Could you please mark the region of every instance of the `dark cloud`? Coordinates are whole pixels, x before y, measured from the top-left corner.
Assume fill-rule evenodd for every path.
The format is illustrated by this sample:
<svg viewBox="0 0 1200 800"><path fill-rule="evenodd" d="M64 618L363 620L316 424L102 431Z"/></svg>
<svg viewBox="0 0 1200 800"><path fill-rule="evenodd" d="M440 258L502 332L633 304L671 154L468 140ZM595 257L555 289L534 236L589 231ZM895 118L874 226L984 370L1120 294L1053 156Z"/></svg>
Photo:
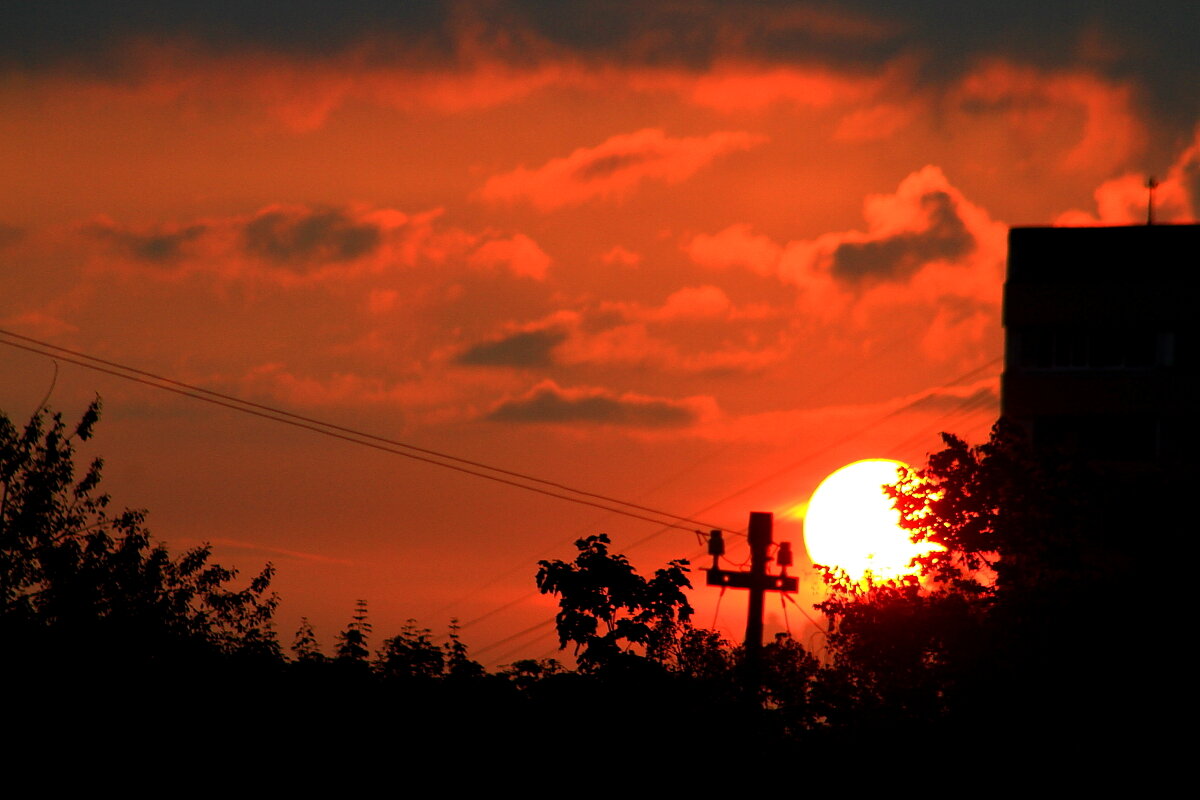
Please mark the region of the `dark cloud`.
<svg viewBox="0 0 1200 800"><path fill-rule="evenodd" d="M1195 74L1194 37L1200 26L1200 6L1191 0L1058 0L1052 3L1018 0L1005 3L970 3L954 0L841 0L837 3L799 0L693 0L685 4L674 0L495 0L478 4L430 0L357 0L351 4L320 0L260 0L251 4L234 0L115 0L111 2L15 0L6 4L0 47L6 61L34 65L114 49L130 37L183 38L215 50L262 49L321 56L355 48L372 39L399 40L423 54L456 52L461 30L468 27L476 40L517 60L533 39L587 58L704 66L727 54L746 54L777 62L838 59L870 66L906 52L927 53L931 71L955 72L982 54L1015 54L1028 61L1059 63L1076 57L1080 36L1105 37L1123 46L1092 56L1114 65L1172 61Z"/></svg>
<svg viewBox="0 0 1200 800"><path fill-rule="evenodd" d="M243 231L245 248L248 253L279 264L292 265L349 261L374 251L381 242L381 231L377 225L358 222L342 211L334 210L310 211L273 210L264 212L246 224Z"/></svg>
<svg viewBox="0 0 1200 800"><path fill-rule="evenodd" d="M631 427L658 428L684 427L696 421L696 413L690 408L667 400L651 399L628 399L605 394L571 394L553 386L543 386L526 397L504 403L491 412L487 418L494 421L526 423L578 423L607 424Z"/></svg>
<svg viewBox="0 0 1200 800"><path fill-rule="evenodd" d="M462 353L456 360L461 364L475 366L495 366L534 367L547 366L552 363L551 350L567 338L566 332L551 330L538 330L517 333L501 339L477 344Z"/></svg>
<svg viewBox="0 0 1200 800"><path fill-rule="evenodd" d="M974 251L976 242L957 212L952 198L946 192L936 191L922 195L921 205L929 221L929 228L919 232L907 232L886 238L862 242L847 242L839 245L833 253L832 274L838 279L855 284L879 280L904 280L917 271L923 264L936 260L955 260Z"/></svg>
<svg viewBox="0 0 1200 800"><path fill-rule="evenodd" d="M0 68L28 70L69 69L118 81L130 78L130 41L177 42L212 53L277 53L302 59L320 59L355 53L373 65L400 64L421 70L462 66L483 56L522 65L564 56L591 63L681 67L701 71L724 59L742 59L771 64L822 64L870 74L899 57L910 57L923 84L951 83L985 59L1002 57L1043 68L1084 67L1145 89L1142 97L1170 128L1169 135L1187 134L1199 114L1194 87L1200 83L1200 60L1195 57L1196 31L1200 30L1200 4L1192 0L1073 0L972 3L961 0L817 0L745 0L741 2L657 0L494 0L478 4L445 0L357 0L351 4L316 0L263 0L251 3L231 0L115 0L111 2L16 0L5 5L4 25L0 25Z"/></svg>
<svg viewBox="0 0 1200 800"><path fill-rule="evenodd" d="M893 23L899 31L891 43L901 51L923 54L923 78L934 83L956 78L984 58L1000 56L1045 68L1083 66L1119 80L1132 80L1147 89L1147 99L1154 109L1186 129L1194 125L1198 109L1193 88L1200 79L1200 61L1195 56L1196 31L1200 29L1200 4L1190 0L1151 0L1135 3L1124 0L1057 0L1051 3L1034 0L1015 0L1005 3L972 3L959 0L845 0L839 5Z"/></svg>
<svg viewBox="0 0 1200 800"><path fill-rule="evenodd" d="M881 63L906 45L888 38L887 29L862 14L849 15L823 4L776 0L752 0L735 4L713 0L680 3L675 0L494 0L484 3L457 3L446 0L357 0L353 2L265 0L249 3L226 0L177 0L167 3L150 0L115 0L109 2L18 0L6 6L5 26L0 29L0 63L31 69L66 65L118 74L125 44L132 40L179 40L212 52L266 51L319 59L366 48L374 61L430 65L460 62L482 51L515 63L528 62L539 54L567 54L584 60L704 69L722 56L748 54L774 61L852 61L865 65Z"/></svg>
<svg viewBox="0 0 1200 800"><path fill-rule="evenodd" d="M120 76L124 45L133 40L177 40L215 52L270 51L306 57L330 56L354 49L373 39L386 38L394 49L412 58L428 59L453 52L455 37L450 34L452 4L437 0L356 0L350 4L318 0L261 0L249 3L238 0L116 0L100 3L89 0L64 0L60 2L17 0L5 4L4 25L0 27L0 63L30 69L67 66Z"/></svg>
<svg viewBox="0 0 1200 800"><path fill-rule="evenodd" d="M128 254L139 260L155 263L170 263L180 256L184 245L202 235L207 229L206 225L196 224L179 229L163 232L143 233L122 229L109 225L95 225L89 229L95 236L113 242Z"/></svg>
<svg viewBox="0 0 1200 800"><path fill-rule="evenodd" d="M572 177L576 180L584 181L605 178L620 170L633 166L660 155L656 152L638 152L636 153L613 154L597 158L590 162L580 166Z"/></svg>

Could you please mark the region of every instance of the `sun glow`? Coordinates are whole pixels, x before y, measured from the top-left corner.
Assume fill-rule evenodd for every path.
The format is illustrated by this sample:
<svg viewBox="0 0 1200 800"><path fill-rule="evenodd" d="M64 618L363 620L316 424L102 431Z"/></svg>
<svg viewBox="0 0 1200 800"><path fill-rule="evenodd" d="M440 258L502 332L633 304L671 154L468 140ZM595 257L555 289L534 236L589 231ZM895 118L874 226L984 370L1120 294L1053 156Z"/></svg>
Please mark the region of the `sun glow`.
<svg viewBox="0 0 1200 800"><path fill-rule="evenodd" d="M805 545L814 564L841 568L852 581L862 581L868 574L876 580L893 578L917 572L910 564L913 558L937 549L938 545L913 543L908 532L900 526L898 513L881 486L897 482L897 469L906 465L901 462L884 459L870 459L852 463L837 470L824 479L814 492L809 502L804 523Z"/></svg>

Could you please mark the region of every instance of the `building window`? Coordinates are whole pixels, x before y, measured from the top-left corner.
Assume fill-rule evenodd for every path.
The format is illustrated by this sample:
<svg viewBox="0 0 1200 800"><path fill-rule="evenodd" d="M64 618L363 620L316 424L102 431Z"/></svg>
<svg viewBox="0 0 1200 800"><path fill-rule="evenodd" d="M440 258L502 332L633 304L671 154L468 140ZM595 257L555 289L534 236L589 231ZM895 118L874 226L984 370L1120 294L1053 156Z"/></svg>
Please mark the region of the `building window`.
<svg viewBox="0 0 1200 800"><path fill-rule="evenodd" d="M1037 370L1115 370L1146 369L1173 365L1174 345L1173 335L1169 333L1107 329L1076 330L1068 329L1032 328L1011 332L1013 339L1009 362L1024 369Z"/></svg>
<svg viewBox="0 0 1200 800"><path fill-rule="evenodd" d="M1128 415L1097 416L1089 415L1055 415L1035 417L1033 424L1033 440L1038 447L1065 452L1090 459L1106 461L1147 461L1156 459L1162 452L1161 423L1156 417Z"/></svg>

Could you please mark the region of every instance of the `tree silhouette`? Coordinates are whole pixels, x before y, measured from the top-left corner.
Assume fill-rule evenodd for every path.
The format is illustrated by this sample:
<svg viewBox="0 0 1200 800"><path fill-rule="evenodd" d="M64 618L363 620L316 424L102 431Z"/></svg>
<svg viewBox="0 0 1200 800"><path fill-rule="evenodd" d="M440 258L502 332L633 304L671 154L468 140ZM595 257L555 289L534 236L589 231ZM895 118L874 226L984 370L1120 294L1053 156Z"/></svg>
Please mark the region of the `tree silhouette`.
<svg viewBox="0 0 1200 800"><path fill-rule="evenodd" d="M563 674L564 670L562 664L555 659L546 658L544 659L521 659L513 662L502 669L499 674L510 681L518 690L527 691L534 687L540 682L552 676Z"/></svg>
<svg viewBox="0 0 1200 800"><path fill-rule="evenodd" d="M398 635L388 638L381 649L376 664L378 672L386 678L415 679L429 679L441 677L445 668L446 654L440 646L433 642L431 630L424 628L419 628L415 619L408 619Z"/></svg>
<svg viewBox="0 0 1200 800"><path fill-rule="evenodd" d="M109 515L110 497L98 491L103 461L95 459L77 480L74 462L75 443L89 440L100 415L100 402L96 399L70 433L59 414L38 411L20 431L0 412L0 634L11 644L23 641L65 658L99 648L114 660L189 658L200 652L278 657L279 650L270 622L278 600L268 590L274 571L270 564L241 591L228 588L238 572L209 562L211 550L207 544L172 558L164 544L153 545L144 526L145 511L127 510Z"/></svg>
<svg viewBox="0 0 1200 800"><path fill-rule="evenodd" d="M338 635L339 642L336 651L336 657L339 661L351 663L361 663L365 664L370 654L368 647L368 642L372 627L367 618L367 600L359 599L356 604L352 618L346 629Z"/></svg>
<svg viewBox="0 0 1200 800"><path fill-rule="evenodd" d="M1021 430L1000 419L986 442L973 448L957 437L943 433L944 449L930 455L926 467L908 472L903 480L887 490L901 514L902 523L918 541L930 541L944 547L920 558L924 574L942 585L964 593L991 596L1013 590L1018 593L1092 580L1121 560L1124 520L1115 525L1121 504L1111 494L1118 485L1124 493L1138 487L1132 476L1124 475L1115 482L1102 479L1093 465L1058 453L1033 451Z"/></svg>
<svg viewBox="0 0 1200 800"><path fill-rule="evenodd" d="M680 673L696 680L712 682L732 682L739 655L735 647L716 631L703 629L689 628L679 638L676 650L675 667Z"/></svg>
<svg viewBox="0 0 1200 800"><path fill-rule="evenodd" d="M445 667L447 676L453 678L474 678L483 675L485 671L482 665L468 657L468 648L461 638L460 633L460 626L456 618L452 618L449 628L448 641L445 646Z"/></svg>
<svg viewBox="0 0 1200 800"><path fill-rule="evenodd" d="M829 639L844 691L835 712L859 726L919 721L968 728L986 708L989 736L999 739L1039 718L1037 733L1047 743L1067 735L1079 741L1118 740L1121 727L1137 715L1138 697L1153 681L1148 669L1114 653L1113 640L1124 630L1156 631L1168 641L1172 603L1147 626L1136 605L1113 602L1142 570L1126 544L1138 518L1120 509L1131 508L1145 520L1165 512L1120 499L1152 496L1149 487L1163 485L1162 473L1109 468L1061 453L1034 451L1019 430L1000 420L985 443L972 447L957 437L943 433L945 447L887 489L915 540L935 542L945 548L917 559L923 575L862 587L829 572L830 597L819 606L833 621Z"/></svg>
<svg viewBox="0 0 1200 800"><path fill-rule="evenodd" d="M573 641L581 670L589 671L612 663L635 645L643 647L647 656L656 661L666 661L681 629L687 626L693 611L682 590L689 587L687 560L673 560L649 579L642 577L622 554L609 554L610 539L605 533L576 540L575 545L579 552L574 562L540 560L536 581L542 594L558 594L560 610L555 619L562 649Z"/></svg>
<svg viewBox="0 0 1200 800"><path fill-rule="evenodd" d="M324 658L313 628L307 617L302 617L300 624L295 634L291 647L295 660L302 663L313 663L322 662Z"/></svg>

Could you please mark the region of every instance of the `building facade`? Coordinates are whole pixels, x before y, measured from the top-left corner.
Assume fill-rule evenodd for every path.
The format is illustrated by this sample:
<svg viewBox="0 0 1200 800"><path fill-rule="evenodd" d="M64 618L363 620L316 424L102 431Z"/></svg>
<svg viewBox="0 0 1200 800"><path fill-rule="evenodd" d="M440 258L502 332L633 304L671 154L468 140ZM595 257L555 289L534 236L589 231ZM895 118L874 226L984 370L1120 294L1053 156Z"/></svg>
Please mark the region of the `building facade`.
<svg viewBox="0 0 1200 800"><path fill-rule="evenodd" d="M1197 322L1200 317L1191 285L1200 264L1200 225L1145 225L1141 226L1073 228L1049 227L1011 228L1004 305L1006 352L1001 391L1001 413L1026 428L1036 447L1064 449L1094 461L1165 466L1179 461L1192 449L1198 400Z"/></svg>

